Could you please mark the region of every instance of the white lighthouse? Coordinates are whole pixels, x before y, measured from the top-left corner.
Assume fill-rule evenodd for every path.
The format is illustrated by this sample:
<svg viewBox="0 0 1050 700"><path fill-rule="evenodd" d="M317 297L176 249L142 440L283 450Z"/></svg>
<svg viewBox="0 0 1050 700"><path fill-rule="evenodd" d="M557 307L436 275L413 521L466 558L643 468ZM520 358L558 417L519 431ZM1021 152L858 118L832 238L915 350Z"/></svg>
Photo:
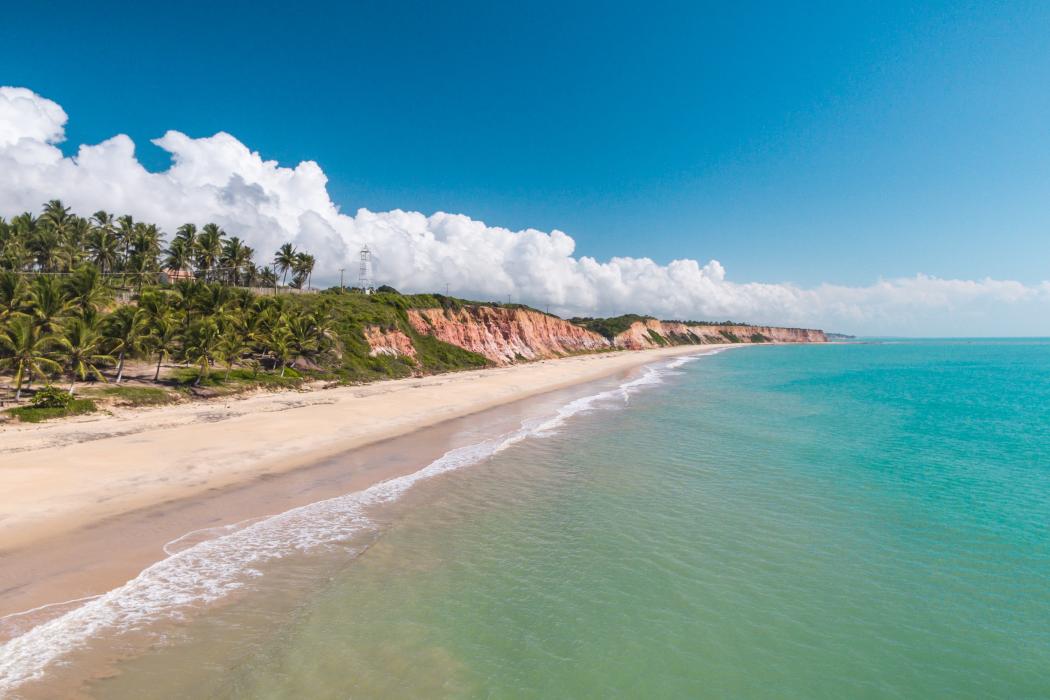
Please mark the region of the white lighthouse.
<svg viewBox="0 0 1050 700"><path fill-rule="evenodd" d="M374 290L374 282L372 278L372 269L371 252L366 244L360 251L360 258L358 286L367 294L371 294Z"/></svg>

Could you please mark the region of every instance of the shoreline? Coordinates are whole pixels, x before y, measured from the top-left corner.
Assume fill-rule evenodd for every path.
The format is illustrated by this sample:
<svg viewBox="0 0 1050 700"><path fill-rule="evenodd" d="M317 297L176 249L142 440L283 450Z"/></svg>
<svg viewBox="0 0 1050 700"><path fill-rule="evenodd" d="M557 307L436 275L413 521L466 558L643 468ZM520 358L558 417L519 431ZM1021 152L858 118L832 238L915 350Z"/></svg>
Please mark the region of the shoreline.
<svg viewBox="0 0 1050 700"><path fill-rule="evenodd" d="M494 369L445 374L318 391L260 394L219 405L211 402L149 409L102 417L4 430L0 459L0 619L0 639L19 635L10 618L42 605L52 615L56 603L104 593L166 555L164 546L197 530L215 529L244 518L263 517L308 501L361 489L417 469L455 443L454 436L520 421L519 404L619 376L665 358L709 352L712 348L678 346L656 350L577 356ZM471 417L490 411L481 427ZM30 615L15 627L33 626Z"/></svg>

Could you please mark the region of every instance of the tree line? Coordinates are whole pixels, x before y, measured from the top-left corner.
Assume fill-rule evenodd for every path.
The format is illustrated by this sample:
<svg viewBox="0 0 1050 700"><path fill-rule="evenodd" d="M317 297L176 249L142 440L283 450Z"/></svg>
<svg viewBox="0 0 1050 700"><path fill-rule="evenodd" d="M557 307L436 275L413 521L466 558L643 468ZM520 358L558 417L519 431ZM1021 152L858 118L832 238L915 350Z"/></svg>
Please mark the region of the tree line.
<svg viewBox="0 0 1050 700"><path fill-rule="evenodd" d="M161 381L162 364L173 362L196 368L196 385L218 366L225 367L227 378L235 365L277 372L282 376L299 357L312 361L335 349L330 305L324 300L306 306L283 296L259 296L235 285L263 277L252 261L252 250L210 223L198 232L190 225L182 226L161 260L161 234L154 225L130 222L107 229L100 211L86 223L53 200L38 219L22 214L8 223L0 220L0 373L10 377L17 401L35 381L47 384L64 377L71 393L79 380L123 381L126 363L133 359L153 361L153 382ZM309 278L313 259L286 244L276 252L272 275L292 273L300 285ZM172 270L193 270L196 279L176 279L171 285L159 285L154 274L160 265ZM134 279L134 303L115 304L115 290ZM305 255L309 265L295 264Z"/></svg>
<svg viewBox="0 0 1050 700"><path fill-rule="evenodd" d="M309 284L315 264L315 257L287 243L281 246L270 265L258 266L254 259L255 251L237 236L229 236L217 224L209 223L198 228L193 222L179 226L169 243L157 224L135 221L131 215L116 216L106 211L97 211L88 218L76 215L58 199L45 204L39 217L27 211L8 220L0 216L0 269L21 272L70 273L85 263L93 264L104 276L119 279L122 285L138 288L156 279L161 272L176 272L176 277L191 276L206 281L238 286L274 286L278 280L297 289Z"/></svg>

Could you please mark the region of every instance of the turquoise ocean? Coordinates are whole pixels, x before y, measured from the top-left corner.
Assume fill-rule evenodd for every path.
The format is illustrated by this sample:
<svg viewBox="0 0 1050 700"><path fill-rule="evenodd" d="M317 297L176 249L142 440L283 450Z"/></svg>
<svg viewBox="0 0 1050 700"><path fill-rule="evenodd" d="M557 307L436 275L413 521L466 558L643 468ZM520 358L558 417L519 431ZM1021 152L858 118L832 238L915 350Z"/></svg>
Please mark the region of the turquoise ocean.
<svg viewBox="0 0 1050 700"><path fill-rule="evenodd" d="M1050 698L1050 340L900 340L825 345L752 347L662 365L565 406L545 406L521 434L449 457L456 465L373 503L368 537L342 550L303 548L259 565L251 591L179 625L148 651L116 665L116 673L86 687L95 697L353 698Z"/></svg>

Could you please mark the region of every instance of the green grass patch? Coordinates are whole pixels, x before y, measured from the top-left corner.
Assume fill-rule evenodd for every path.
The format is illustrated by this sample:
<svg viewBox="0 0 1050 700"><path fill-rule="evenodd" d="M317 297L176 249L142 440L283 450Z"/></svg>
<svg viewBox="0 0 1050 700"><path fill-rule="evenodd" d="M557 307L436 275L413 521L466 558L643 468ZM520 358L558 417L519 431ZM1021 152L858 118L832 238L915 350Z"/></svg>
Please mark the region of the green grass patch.
<svg viewBox="0 0 1050 700"><path fill-rule="evenodd" d="M690 333L671 333L666 337L671 345L688 345L701 344L702 340Z"/></svg>
<svg viewBox="0 0 1050 700"><path fill-rule="evenodd" d="M764 343L769 342L769 338L759 333L755 333L750 336L750 343Z"/></svg>
<svg viewBox="0 0 1050 700"><path fill-rule="evenodd" d="M113 399L118 406L155 406L173 403L179 399L175 396L162 388L142 387L115 386L94 390L94 394L102 398Z"/></svg>
<svg viewBox="0 0 1050 700"><path fill-rule="evenodd" d="M733 343L739 343L744 342L737 335L729 331L721 330L720 333L728 342Z"/></svg>
<svg viewBox="0 0 1050 700"><path fill-rule="evenodd" d="M92 413L98 409L91 399L82 398L71 400L66 407L39 407L29 406L7 409L7 413L26 423L37 423L49 420Z"/></svg>
<svg viewBox="0 0 1050 700"><path fill-rule="evenodd" d="M274 371L261 368L258 372L245 368L233 368L227 375L225 367L220 366L212 368L208 375L201 378L198 385L199 368L193 367L181 367L174 370L170 378L180 387L187 388L198 387L230 389L234 391L258 387L277 388L295 388L303 384L306 379L303 374L290 367L285 369L284 376L280 376L280 370Z"/></svg>
<svg viewBox="0 0 1050 700"><path fill-rule="evenodd" d="M668 345L668 341L661 335L653 329L648 329L648 335L651 340L658 346L663 347Z"/></svg>

